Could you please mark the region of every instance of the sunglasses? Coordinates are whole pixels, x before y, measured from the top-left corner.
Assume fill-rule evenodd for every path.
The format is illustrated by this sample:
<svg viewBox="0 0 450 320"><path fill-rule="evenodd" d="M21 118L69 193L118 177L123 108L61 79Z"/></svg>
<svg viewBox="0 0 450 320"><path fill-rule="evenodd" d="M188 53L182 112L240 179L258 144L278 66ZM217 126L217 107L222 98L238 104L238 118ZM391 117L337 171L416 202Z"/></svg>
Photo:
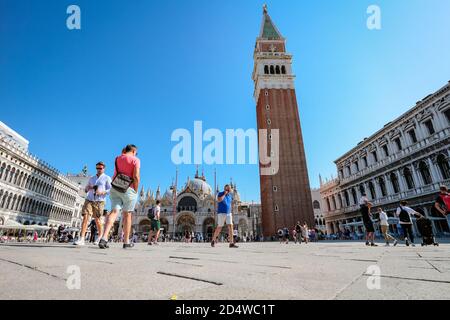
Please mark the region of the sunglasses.
<svg viewBox="0 0 450 320"><path fill-rule="evenodd" d="M96 170L103 170L105 168L96 168Z"/></svg>

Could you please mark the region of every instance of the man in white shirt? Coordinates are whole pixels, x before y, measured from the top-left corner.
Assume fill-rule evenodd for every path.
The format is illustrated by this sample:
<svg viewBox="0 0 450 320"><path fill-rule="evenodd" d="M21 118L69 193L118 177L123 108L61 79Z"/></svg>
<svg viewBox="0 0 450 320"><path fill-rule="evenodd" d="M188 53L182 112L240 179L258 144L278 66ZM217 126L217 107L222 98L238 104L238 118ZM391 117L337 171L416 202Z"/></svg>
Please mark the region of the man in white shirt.
<svg viewBox="0 0 450 320"><path fill-rule="evenodd" d="M96 224L99 237L102 235L102 224L100 220L103 214L106 200L106 196L110 193L111 187L111 178L105 174L105 165L102 161L96 164L97 174L90 178L86 187L84 188L87 195L82 211L83 221L79 240L74 243L76 245L81 246L85 244L85 236L88 224L93 215ZM98 238L94 243L94 245L98 245Z"/></svg>
<svg viewBox="0 0 450 320"><path fill-rule="evenodd" d="M388 218L387 213L382 210L382 208L378 208L378 211L380 222L381 231L383 235L386 242L386 246L388 246L390 245L389 240L393 240L394 241L393 245L396 246L398 242L393 236L388 233L389 227Z"/></svg>
<svg viewBox="0 0 450 320"><path fill-rule="evenodd" d="M407 202L405 201L401 201L399 206L396 211L396 216L399 218L401 227L402 227L404 239L405 239L406 246L409 246L408 234L412 246L415 246L414 241L414 236L412 230L412 217L415 216L419 217L423 217L422 215L409 207L407 207Z"/></svg>

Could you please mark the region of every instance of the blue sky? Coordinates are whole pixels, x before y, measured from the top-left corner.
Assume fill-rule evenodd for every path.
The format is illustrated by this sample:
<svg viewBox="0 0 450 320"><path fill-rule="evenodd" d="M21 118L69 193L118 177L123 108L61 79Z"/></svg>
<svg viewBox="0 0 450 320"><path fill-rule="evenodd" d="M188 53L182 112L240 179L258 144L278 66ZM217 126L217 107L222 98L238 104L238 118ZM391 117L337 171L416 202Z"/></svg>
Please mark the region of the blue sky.
<svg viewBox="0 0 450 320"><path fill-rule="evenodd" d="M194 121L201 120L204 128L232 129L256 127L255 103L252 96L253 47L260 28L263 1L226 1L204 0L189 1L109 0L34 1L0 0L0 119L30 140L30 150L63 172L79 172L86 163L92 173L97 160L103 160L108 164L107 172L112 173L113 159L127 142L140 146L139 155L142 161L142 180L145 187L167 189L175 174L175 167L170 156L174 143L170 141L172 131L178 128L193 130ZM325 177L337 174L333 161L361 141L410 108L419 100L446 84L450 79L450 21L448 17L450 2L446 0L346 1L277 1L267 1L270 15L280 31L288 39L287 48L294 56L294 71L297 76L296 84L311 185L317 188L319 172ZM218 165L204 167L208 181L213 185L213 171L217 169L218 181L222 185L233 177L243 199L259 201L258 165ZM380 5L382 16L382 30L372 32L366 28L367 7L372 4ZM66 27L66 9L72 3L81 7L82 30L69 31ZM180 166L180 179L183 183L195 173L195 166Z"/></svg>

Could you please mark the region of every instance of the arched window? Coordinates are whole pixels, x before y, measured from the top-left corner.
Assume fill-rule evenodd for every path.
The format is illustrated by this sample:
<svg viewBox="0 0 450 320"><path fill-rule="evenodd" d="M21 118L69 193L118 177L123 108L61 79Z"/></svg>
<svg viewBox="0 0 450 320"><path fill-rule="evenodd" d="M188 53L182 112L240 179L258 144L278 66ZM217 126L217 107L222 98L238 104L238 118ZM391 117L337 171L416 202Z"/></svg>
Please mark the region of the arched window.
<svg viewBox="0 0 450 320"><path fill-rule="evenodd" d="M359 188L361 195L364 194L365 194L365 188L363 184L362 183L359 187Z"/></svg>
<svg viewBox="0 0 450 320"><path fill-rule="evenodd" d="M368 185L370 194L372 200L376 198L376 194L374 186L372 182L370 181Z"/></svg>
<svg viewBox="0 0 450 320"><path fill-rule="evenodd" d="M5 192L1 200L0 206L1 208L5 208L6 200L8 196L8 192Z"/></svg>
<svg viewBox="0 0 450 320"><path fill-rule="evenodd" d="M425 185L431 184L432 182L432 180L430 172L428 168L428 167L424 161L421 161L419 164L419 169L420 173Z"/></svg>
<svg viewBox="0 0 450 320"><path fill-rule="evenodd" d="M410 170L409 168L405 168L403 171L403 173L407 186L408 190L410 190L414 188L415 186L411 171Z"/></svg>
<svg viewBox="0 0 450 320"><path fill-rule="evenodd" d="M356 204L358 203L357 194L355 188L352 188L352 191L353 203Z"/></svg>
<svg viewBox="0 0 450 320"><path fill-rule="evenodd" d="M6 171L4 177L4 181L7 181L8 179L11 167L9 165L6 167Z"/></svg>
<svg viewBox="0 0 450 320"><path fill-rule="evenodd" d="M187 210L196 212L197 210L197 203L195 199L192 197L189 196L185 197L180 200L178 205L182 208L185 208L181 210L184 210L189 209Z"/></svg>
<svg viewBox="0 0 450 320"><path fill-rule="evenodd" d="M286 68L283 64L281 67L281 72L282 74L286 74Z"/></svg>
<svg viewBox="0 0 450 320"><path fill-rule="evenodd" d="M276 70L276 74L280 74L281 73L280 70L280 66L277 65L275 69Z"/></svg>
<svg viewBox="0 0 450 320"><path fill-rule="evenodd" d="M393 171L390 175L390 177L391 183L395 194L400 192L399 182L397 176Z"/></svg>
<svg viewBox="0 0 450 320"><path fill-rule="evenodd" d="M269 67L270 66L266 65L264 67L264 74L269 74Z"/></svg>
<svg viewBox="0 0 450 320"><path fill-rule="evenodd" d="M385 182L383 178L381 176L378 180L379 185L381 190L382 195L384 198L387 194L387 192Z"/></svg>
<svg viewBox="0 0 450 320"><path fill-rule="evenodd" d="M4 162L2 165L1 163L0 170L0 179L4 178L3 177L3 173L4 174L6 169L6 165Z"/></svg>
<svg viewBox="0 0 450 320"><path fill-rule="evenodd" d="M275 70L273 65L271 66L270 67L270 74L275 74Z"/></svg>
<svg viewBox="0 0 450 320"><path fill-rule="evenodd" d="M319 201L315 200L313 203L313 209L320 209L320 205Z"/></svg>
<svg viewBox="0 0 450 320"><path fill-rule="evenodd" d="M350 206L349 195L347 189L344 193L345 201L346 206Z"/></svg>
<svg viewBox="0 0 450 320"><path fill-rule="evenodd" d="M437 157L437 163L443 179L450 179L450 168L449 163L446 158L445 155L441 154Z"/></svg>

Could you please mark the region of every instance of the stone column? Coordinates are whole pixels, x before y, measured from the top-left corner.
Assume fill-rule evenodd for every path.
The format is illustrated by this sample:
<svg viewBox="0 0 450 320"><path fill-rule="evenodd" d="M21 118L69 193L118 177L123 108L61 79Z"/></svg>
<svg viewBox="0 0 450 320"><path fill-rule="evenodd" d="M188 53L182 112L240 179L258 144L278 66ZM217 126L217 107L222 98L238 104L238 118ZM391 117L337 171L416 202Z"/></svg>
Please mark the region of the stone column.
<svg viewBox="0 0 450 320"><path fill-rule="evenodd" d="M419 177L414 164L412 164L410 168L411 170L412 175L414 182L415 188L418 188L422 186L423 185L422 182L421 178Z"/></svg>
<svg viewBox="0 0 450 320"><path fill-rule="evenodd" d="M432 176L433 183L436 183L440 181L441 180L440 175L440 174L437 169L437 166L431 158L430 157L426 159L426 161L428 164L431 176Z"/></svg>
<svg viewBox="0 0 450 320"><path fill-rule="evenodd" d="M385 184L387 191L387 196L395 195L393 194L395 193L394 191L390 177L388 174L384 174L383 176L384 178Z"/></svg>
<svg viewBox="0 0 450 320"><path fill-rule="evenodd" d="M400 170L396 170L395 173L397 175L398 183L399 181L400 192L404 192L408 189L406 184L405 179L401 171Z"/></svg>

